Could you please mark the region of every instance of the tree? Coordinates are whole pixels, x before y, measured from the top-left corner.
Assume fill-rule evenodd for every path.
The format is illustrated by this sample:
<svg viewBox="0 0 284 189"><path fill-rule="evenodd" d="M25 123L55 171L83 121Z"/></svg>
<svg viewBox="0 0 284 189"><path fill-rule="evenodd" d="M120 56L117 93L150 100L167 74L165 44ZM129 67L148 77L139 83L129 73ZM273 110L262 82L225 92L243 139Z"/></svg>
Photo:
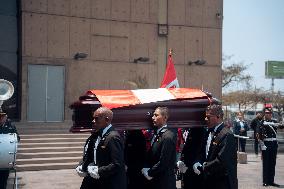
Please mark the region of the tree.
<svg viewBox="0 0 284 189"><path fill-rule="evenodd" d="M234 63L236 62L231 63L233 62L228 63L228 61L230 61L232 56L223 56L222 76L222 88L228 87L233 84L237 83L241 83L247 85L245 86L249 86L252 79L252 76L244 72L248 69L249 65L246 65L242 62Z"/></svg>

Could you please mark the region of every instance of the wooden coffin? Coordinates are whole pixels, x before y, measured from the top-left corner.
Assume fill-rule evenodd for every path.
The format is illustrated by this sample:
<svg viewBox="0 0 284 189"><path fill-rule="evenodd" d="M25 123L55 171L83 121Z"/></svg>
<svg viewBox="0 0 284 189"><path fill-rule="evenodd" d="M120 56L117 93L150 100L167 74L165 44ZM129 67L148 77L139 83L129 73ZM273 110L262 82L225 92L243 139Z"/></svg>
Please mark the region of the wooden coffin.
<svg viewBox="0 0 284 189"><path fill-rule="evenodd" d="M205 126L205 111L207 106L214 101L219 101L215 99L209 94L196 89L185 89L177 88L179 89L153 89L135 90L131 91L127 90L91 90L79 98L79 100L71 104L70 107L73 111L73 117L72 115L73 125L70 130L72 132L88 132L92 130L92 114L98 107L103 106L109 107L114 112L114 117L112 122L113 126L120 130L144 129L152 127L152 115L156 107L161 106L165 106L169 108L170 114L168 124L170 127L179 128L200 127ZM161 95L166 90L170 92L170 97ZM132 94L137 92L139 92L137 96L142 95L142 99L137 100L135 95ZM174 97L171 97L172 93Z"/></svg>

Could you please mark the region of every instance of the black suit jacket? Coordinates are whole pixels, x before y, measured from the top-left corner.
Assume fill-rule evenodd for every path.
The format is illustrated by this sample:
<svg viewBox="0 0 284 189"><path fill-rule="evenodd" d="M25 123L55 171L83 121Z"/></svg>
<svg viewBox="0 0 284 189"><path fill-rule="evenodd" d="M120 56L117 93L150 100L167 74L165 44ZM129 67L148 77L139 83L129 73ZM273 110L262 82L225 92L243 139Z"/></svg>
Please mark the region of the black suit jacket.
<svg viewBox="0 0 284 189"><path fill-rule="evenodd" d="M153 177L153 178L149 183L151 189L176 189L175 173L174 171L176 164L176 132L167 128L163 128L159 133L149 151L148 162L148 167L150 167L150 170L148 172L149 176Z"/></svg>
<svg viewBox="0 0 284 189"><path fill-rule="evenodd" d="M202 182L202 175L198 175L194 173L193 168L193 164L195 163L196 159L199 155L201 153L202 147L201 145L204 139L206 133L206 129L202 127L198 128L191 128L189 131L183 150L182 149L181 159L185 164L188 168L187 170L183 176L184 189L199 189Z"/></svg>
<svg viewBox="0 0 284 189"><path fill-rule="evenodd" d="M237 170L237 154L236 145L233 133L227 128L222 123L219 127L213 137L209 150L207 158L203 158L206 162L204 166L204 178L205 188L209 188L211 189L215 188L222 189L222 188L227 189L238 189ZM208 133L204 140L203 147L203 155L205 155L206 144L207 142Z"/></svg>
<svg viewBox="0 0 284 189"><path fill-rule="evenodd" d="M98 168L98 172L100 177L98 182L100 183L98 187L94 186L94 188L113 189L126 189L126 178L124 158L124 145L122 140L118 132L117 133L112 126L103 137L98 145L96 155L96 159Z"/></svg>
<svg viewBox="0 0 284 189"><path fill-rule="evenodd" d="M241 128L240 121L234 121L233 127L234 133L234 134L242 136L247 136L247 132L249 129L247 122L243 121L244 127L243 126L244 130L245 131L241 131Z"/></svg>

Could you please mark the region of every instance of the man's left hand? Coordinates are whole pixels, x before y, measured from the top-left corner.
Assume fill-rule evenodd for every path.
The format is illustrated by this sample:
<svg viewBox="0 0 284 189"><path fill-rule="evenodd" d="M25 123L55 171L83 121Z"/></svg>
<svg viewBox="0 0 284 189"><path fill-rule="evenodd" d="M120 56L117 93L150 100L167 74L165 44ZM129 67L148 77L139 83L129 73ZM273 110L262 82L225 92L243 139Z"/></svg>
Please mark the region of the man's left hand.
<svg viewBox="0 0 284 189"><path fill-rule="evenodd" d="M150 180L154 177L150 177L148 174L148 170L151 168L143 168L141 171L144 176L147 180Z"/></svg>
<svg viewBox="0 0 284 189"><path fill-rule="evenodd" d="M98 173L98 166L89 165L88 168L88 172L92 178L99 179L100 177Z"/></svg>

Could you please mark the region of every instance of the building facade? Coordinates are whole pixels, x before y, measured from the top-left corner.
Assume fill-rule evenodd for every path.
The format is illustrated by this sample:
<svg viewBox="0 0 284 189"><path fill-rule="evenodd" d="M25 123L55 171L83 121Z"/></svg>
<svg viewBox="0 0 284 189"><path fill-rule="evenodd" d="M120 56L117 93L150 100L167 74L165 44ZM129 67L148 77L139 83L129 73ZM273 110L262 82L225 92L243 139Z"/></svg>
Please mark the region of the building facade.
<svg viewBox="0 0 284 189"><path fill-rule="evenodd" d="M217 98L221 97L222 36L223 0L218 0L3 0L3 5L16 7L16 31L18 49L17 58L13 61L16 66L17 74L17 97L16 106L18 110L18 119L22 122L63 122L71 120L72 113L68 106L89 89L123 89L146 88L159 88L166 66L168 49L172 48L174 61L178 80L181 87L200 88L212 93ZM8 68L13 64L0 63ZM206 61L202 66L197 63Z"/></svg>

